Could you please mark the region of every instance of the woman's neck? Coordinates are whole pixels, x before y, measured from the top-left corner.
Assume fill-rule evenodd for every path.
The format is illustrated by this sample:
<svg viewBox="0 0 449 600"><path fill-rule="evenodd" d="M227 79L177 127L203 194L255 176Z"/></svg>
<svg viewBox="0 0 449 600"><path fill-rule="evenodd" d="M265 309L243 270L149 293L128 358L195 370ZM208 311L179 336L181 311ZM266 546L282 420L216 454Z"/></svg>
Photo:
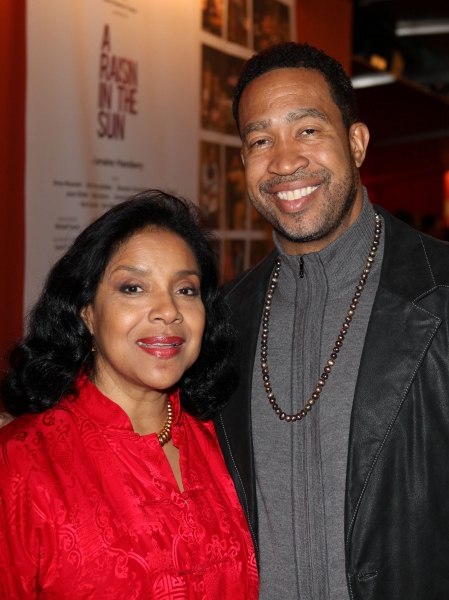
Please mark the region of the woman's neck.
<svg viewBox="0 0 449 600"><path fill-rule="evenodd" d="M167 415L167 409L168 395L167 391L151 390L147 388L133 385L126 381L117 381L111 378L109 374L105 371L97 372L91 374L90 380L99 390L103 394L122 408L129 418L135 432L141 435L145 435L153 433L157 433L163 428Z"/></svg>

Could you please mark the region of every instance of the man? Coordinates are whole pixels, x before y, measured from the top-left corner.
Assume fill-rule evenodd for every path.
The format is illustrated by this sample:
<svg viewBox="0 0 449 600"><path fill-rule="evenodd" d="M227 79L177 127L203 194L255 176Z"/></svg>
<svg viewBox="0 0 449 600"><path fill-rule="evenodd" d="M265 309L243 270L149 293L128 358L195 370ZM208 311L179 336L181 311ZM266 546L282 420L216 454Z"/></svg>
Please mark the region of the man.
<svg viewBox="0 0 449 600"><path fill-rule="evenodd" d="M259 557L262 599L338 600L343 599L396 600L449 598L449 246L413 230L370 204L358 174L370 139L366 125L357 121L353 87L340 64L309 45L290 43L272 47L249 59L236 86L233 109L240 135L249 196L257 211L273 225L276 249L253 269L226 285L224 291L239 335L241 379L237 389L215 423L228 466L245 509Z"/></svg>

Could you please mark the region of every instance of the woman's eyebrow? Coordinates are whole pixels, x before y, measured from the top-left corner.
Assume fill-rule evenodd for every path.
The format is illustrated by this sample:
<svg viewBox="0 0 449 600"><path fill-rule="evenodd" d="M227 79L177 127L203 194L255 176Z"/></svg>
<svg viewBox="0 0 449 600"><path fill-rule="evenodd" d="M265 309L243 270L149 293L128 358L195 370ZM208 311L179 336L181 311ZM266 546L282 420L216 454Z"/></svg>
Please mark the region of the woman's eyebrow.
<svg viewBox="0 0 449 600"><path fill-rule="evenodd" d="M151 270L143 268L130 266L126 265L119 265L111 271L111 275L117 271L123 270L128 272L135 273L139 275L146 275L151 274ZM176 275L181 277L190 275L194 275L199 277L199 271L195 269L184 269L186 270L181 270L176 273Z"/></svg>
<svg viewBox="0 0 449 600"><path fill-rule="evenodd" d="M132 273L135 273L140 275L144 275L150 273L151 271L141 267L136 267L125 265L119 265L113 269L110 274L112 274L111 275L117 271L122 270L128 271Z"/></svg>
<svg viewBox="0 0 449 600"><path fill-rule="evenodd" d="M185 276L191 275L195 275L199 277L199 273L197 270L191 269L193 270L182 270L177 272L177 275L182 277Z"/></svg>

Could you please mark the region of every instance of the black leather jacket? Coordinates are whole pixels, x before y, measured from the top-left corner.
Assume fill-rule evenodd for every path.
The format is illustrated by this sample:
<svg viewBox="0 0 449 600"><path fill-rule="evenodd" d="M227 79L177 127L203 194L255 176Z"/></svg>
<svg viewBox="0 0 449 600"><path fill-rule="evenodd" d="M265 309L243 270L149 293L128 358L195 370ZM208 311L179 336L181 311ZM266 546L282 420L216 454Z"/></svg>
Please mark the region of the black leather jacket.
<svg viewBox="0 0 449 600"><path fill-rule="evenodd" d="M357 381L351 418L345 501L345 528L347 580L350 598L368 600L449 600L449 245L417 232L379 208L385 222L385 248L380 282L369 323ZM241 381L238 388L214 422L227 464L248 519L256 548L258 529L251 422L251 381L264 296L276 257L274 251L253 269L224 287L225 298L233 312L233 322L240 334Z"/></svg>

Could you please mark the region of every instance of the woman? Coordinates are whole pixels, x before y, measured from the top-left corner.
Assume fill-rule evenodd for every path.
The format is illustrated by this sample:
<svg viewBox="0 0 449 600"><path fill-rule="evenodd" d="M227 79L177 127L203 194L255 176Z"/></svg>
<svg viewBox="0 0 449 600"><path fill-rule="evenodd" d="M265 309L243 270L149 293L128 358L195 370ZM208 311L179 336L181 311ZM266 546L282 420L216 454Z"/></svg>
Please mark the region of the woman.
<svg viewBox="0 0 449 600"><path fill-rule="evenodd" d="M0 431L0 598L199 599L245 599L258 597L254 550L246 522L224 464L210 419L226 400L234 379L230 358L232 343L218 293L215 260L186 203L159 191L149 191L115 207L83 231L51 271L30 319L29 334L12 353L10 371L1 388L7 411L19 417Z"/></svg>

